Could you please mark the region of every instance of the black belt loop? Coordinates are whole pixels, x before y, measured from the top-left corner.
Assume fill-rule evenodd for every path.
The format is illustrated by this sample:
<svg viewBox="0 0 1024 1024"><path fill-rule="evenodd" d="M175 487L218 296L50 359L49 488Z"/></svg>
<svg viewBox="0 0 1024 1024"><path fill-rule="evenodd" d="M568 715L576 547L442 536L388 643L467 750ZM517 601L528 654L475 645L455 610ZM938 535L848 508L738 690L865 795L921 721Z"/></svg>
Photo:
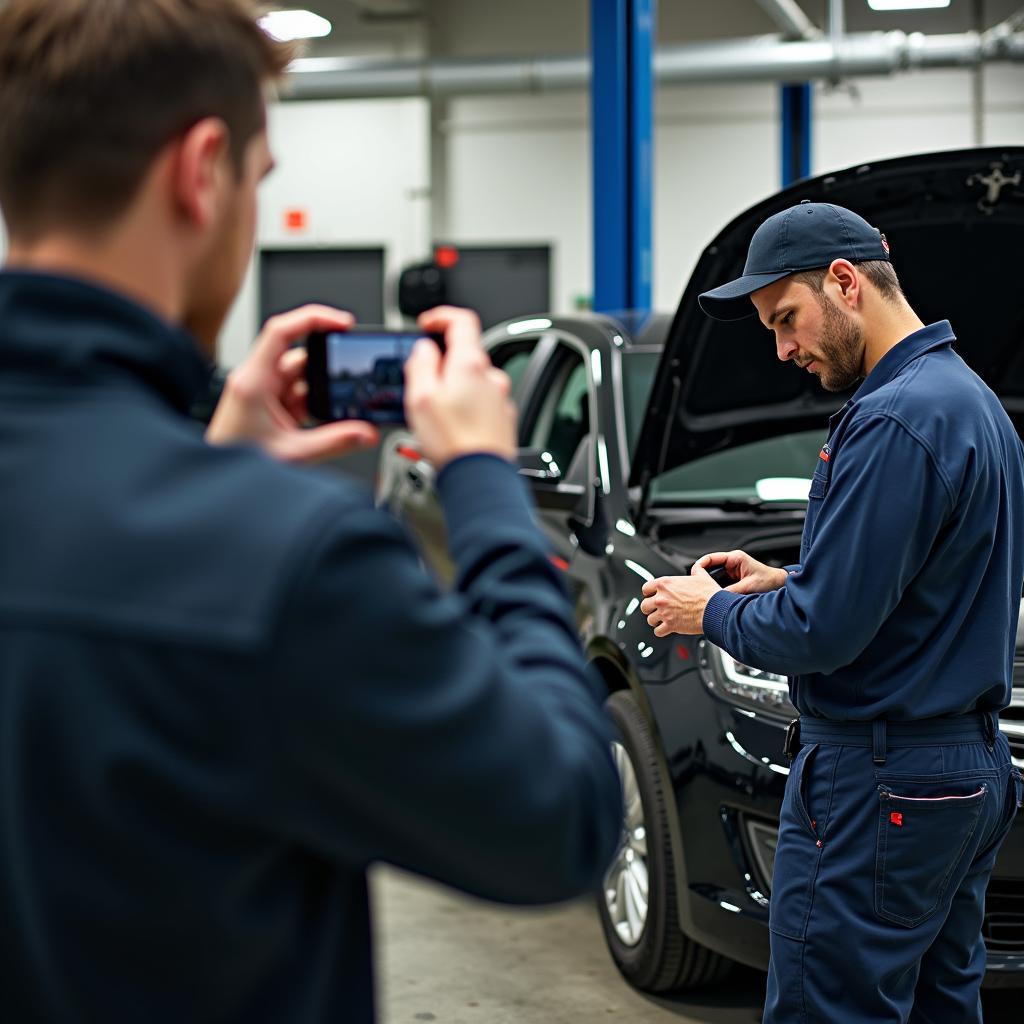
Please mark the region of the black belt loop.
<svg viewBox="0 0 1024 1024"><path fill-rule="evenodd" d="M786 730L784 744L784 752L791 762L795 758L800 748L800 719L797 718L790 721Z"/></svg>
<svg viewBox="0 0 1024 1024"><path fill-rule="evenodd" d="M998 716L996 712L987 712L982 714L983 722L983 727L985 735L985 741L989 751L993 751L995 744L998 727Z"/></svg>
<svg viewBox="0 0 1024 1024"><path fill-rule="evenodd" d="M886 723L884 719L877 719L872 722L872 730L873 762L880 765L885 763L887 743L886 734Z"/></svg>

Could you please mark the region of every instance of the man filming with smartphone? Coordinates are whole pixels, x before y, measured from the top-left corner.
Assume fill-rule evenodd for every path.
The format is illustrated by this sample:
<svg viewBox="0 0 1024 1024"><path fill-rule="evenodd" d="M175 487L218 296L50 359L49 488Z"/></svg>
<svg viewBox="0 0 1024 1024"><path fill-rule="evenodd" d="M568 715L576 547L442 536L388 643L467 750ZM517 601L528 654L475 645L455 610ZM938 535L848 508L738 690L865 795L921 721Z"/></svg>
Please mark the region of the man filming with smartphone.
<svg viewBox="0 0 1024 1024"><path fill-rule="evenodd" d="M567 600L512 463L516 451L509 383L482 351L474 315L442 308L421 317L422 330L444 332L447 353L421 341L407 364L407 416L434 465L459 574L453 593L439 592L400 527L351 484L294 467L375 441L370 425L340 422L305 431L304 356L291 346L311 331L345 331L349 315L313 306L270 320L247 362L231 375L206 437L185 412L206 387L217 336L253 249L257 183L271 168L262 91L284 72L292 53L260 31L248 0L10 0L0 8L0 200L11 244L0 287L0 825L0 988L5 1018L20 1021L366 1022L374 1018L366 866L384 860L487 898L523 904L562 900L596 887L619 839L620 799L606 722L586 671Z"/></svg>

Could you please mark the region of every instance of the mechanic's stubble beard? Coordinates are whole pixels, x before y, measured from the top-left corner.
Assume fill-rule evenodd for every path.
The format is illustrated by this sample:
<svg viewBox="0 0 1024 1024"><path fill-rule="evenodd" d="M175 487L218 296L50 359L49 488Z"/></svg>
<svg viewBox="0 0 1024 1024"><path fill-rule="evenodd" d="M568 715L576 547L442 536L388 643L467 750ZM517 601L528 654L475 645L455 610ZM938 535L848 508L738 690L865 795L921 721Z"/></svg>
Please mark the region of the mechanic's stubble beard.
<svg viewBox="0 0 1024 1024"><path fill-rule="evenodd" d="M861 378L864 346L861 328L846 316L827 295L820 295L819 302L823 316L822 334L819 344L821 368L819 378L823 388L831 392L845 391Z"/></svg>

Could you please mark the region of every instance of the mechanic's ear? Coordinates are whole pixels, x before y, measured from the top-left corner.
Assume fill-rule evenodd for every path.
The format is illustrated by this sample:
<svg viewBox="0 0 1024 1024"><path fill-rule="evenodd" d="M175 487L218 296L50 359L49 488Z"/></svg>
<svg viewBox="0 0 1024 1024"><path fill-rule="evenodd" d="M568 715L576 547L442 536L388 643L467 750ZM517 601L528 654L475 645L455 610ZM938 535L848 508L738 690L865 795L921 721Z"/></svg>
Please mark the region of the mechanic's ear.
<svg viewBox="0 0 1024 1024"><path fill-rule="evenodd" d="M826 283L834 282L838 287L833 288L840 303L854 309L859 301L859 288L860 280L858 272L852 263L844 259L836 259L830 266Z"/></svg>

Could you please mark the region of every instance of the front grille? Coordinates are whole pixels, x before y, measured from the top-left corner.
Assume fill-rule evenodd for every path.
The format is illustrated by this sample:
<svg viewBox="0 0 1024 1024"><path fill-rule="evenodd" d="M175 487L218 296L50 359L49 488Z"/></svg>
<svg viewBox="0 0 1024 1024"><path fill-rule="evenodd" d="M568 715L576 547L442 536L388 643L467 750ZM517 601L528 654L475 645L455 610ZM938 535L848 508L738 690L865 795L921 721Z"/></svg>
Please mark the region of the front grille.
<svg viewBox="0 0 1024 1024"><path fill-rule="evenodd" d="M1009 706L1000 713L1000 725L1002 732L1006 735L1015 764L1019 767L1024 767L1024 686L1014 685ZM1015 684L1021 681L1018 674L1020 670L1020 663L1015 663L1014 670L1014 680Z"/></svg>
<svg viewBox="0 0 1024 1024"><path fill-rule="evenodd" d="M993 952L1024 953L1024 880L992 878L989 884L986 896L983 935L987 948Z"/></svg>

